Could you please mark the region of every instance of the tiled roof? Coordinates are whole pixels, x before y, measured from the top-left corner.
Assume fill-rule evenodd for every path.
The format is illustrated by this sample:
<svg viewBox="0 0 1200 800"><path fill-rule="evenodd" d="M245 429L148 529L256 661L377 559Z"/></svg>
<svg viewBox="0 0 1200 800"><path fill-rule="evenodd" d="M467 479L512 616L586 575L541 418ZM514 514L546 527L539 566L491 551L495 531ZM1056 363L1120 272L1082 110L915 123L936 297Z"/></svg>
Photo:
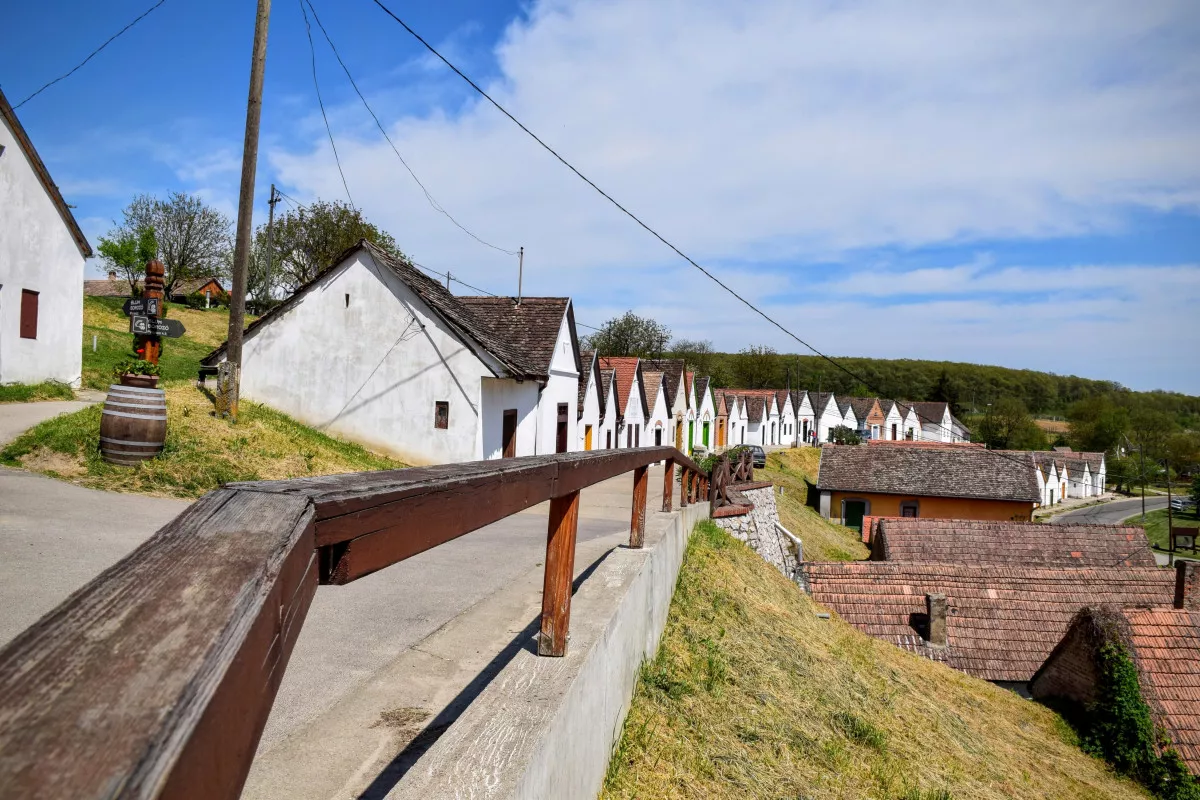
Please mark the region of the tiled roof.
<svg viewBox="0 0 1200 800"><path fill-rule="evenodd" d="M1032 502L1040 501L1034 462L1031 457L1002 456L992 451L973 447L951 447L939 448L913 447L829 446L822 447L817 486L819 490L868 492L922 496L955 497Z"/></svg>
<svg viewBox="0 0 1200 800"><path fill-rule="evenodd" d="M550 368L564 317L569 311L570 299L565 297L524 297L519 304L512 298L483 296L462 296L455 298L461 303L506 346L521 354L527 370L541 377L548 377Z"/></svg>
<svg viewBox="0 0 1200 800"><path fill-rule="evenodd" d="M1126 609L1122 612L1128 622L1128 632L1143 694L1154 712L1155 721L1167 730L1175 748L1193 773L1200 776L1200 612L1170 608Z"/></svg>
<svg viewBox="0 0 1200 800"><path fill-rule="evenodd" d="M745 406L747 419L754 421L763 421L765 413L767 398L759 395L744 393L739 393Z"/></svg>
<svg viewBox="0 0 1200 800"><path fill-rule="evenodd" d="M794 413L799 414L804 398L809 394L806 390L796 389L791 391L791 396Z"/></svg>
<svg viewBox="0 0 1200 800"><path fill-rule="evenodd" d="M849 400L844 398L837 399L836 404L843 418L849 413L853 412L853 407ZM857 414L855 414L856 418L857 420Z"/></svg>
<svg viewBox="0 0 1200 800"><path fill-rule="evenodd" d="M876 398L865 398L853 397L848 399L849 404L853 409L857 420L866 420L874 407L876 402Z"/></svg>
<svg viewBox="0 0 1200 800"><path fill-rule="evenodd" d="M577 417L581 418L584 412L586 389L591 376L593 365L596 360L595 351L586 351L580 353L581 363L581 369L579 374L578 383ZM600 403L599 408L601 417L604 410L603 403ZM597 376L597 385L599 382L599 376Z"/></svg>
<svg viewBox="0 0 1200 800"><path fill-rule="evenodd" d="M633 383L638 370L638 357L606 357L600 356L599 361L601 368L613 370L615 387L617 398L617 413L619 418L624 416L628 407L628 400Z"/></svg>
<svg viewBox="0 0 1200 800"><path fill-rule="evenodd" d="M664 383L666 390L666 399L669 409L673 410L686 365L684 359L643 359L643 369L653 369L664 373Z"/></svg>
<svg viewBox="0 0 1200 800"><path fill-rule="evenodd" d="M832 393L828 392L818 392L816 393L810 392L810 401L813 407L815 416L820 417L825 411Z"/></svg>
<svg viewBox="0 0 1200 800"><path fill-rule="evenodd" d="M775 393L776 404L779 411L782 414L785 405L791 394L788 390L777 390ZM793 409L793 413L795 412L796 408L794 405Z"/></svg>
<svg viewBox="0 0 1200 800"><path fill-rule="evenodd" d="M2 91L0 91L0 119L6 123L18 145L28 161L34 173L74 240L79 251L85 258L93 256L93 250L63 197L57 185L51 177L44 163Z"/></svg>
<svg viewBox="0 0 1200 800"><path fill-rule="evenodd" d="M1062 638L1077 611L1088 605L1164 606L1174 602L1174 575L1167 570L1150 567L1052 568L1003 565L919 564L895 562L802 563L801 578L815 600L829 607L855 627L872 636L949 665L980 678L996 681L1028 681ZM947 596L947 647L931 647L925 639L927 620L926 593L939 593Z"/></svg>
<svg viewBox="0 0 1200 800"><path fill-rule="evenodd" d="M685 390L687 394L689 405L691 402L691 398L695 374L694 372L685 372Z"/></svg>
<svg viewBox="0 0 1200 800"><path fill-rule="evenodd" d="M607 401L613 390L613 386L615 379L615 371L610 369L600 369L600 379L598 385L598 397L600 404L601 413L600 418L603 419L607 409ZM616 413L620 416L622 412L619 408Z"/></svg>
<svg viewBox="0 0 1200 800"><path fill-rule="evenodd" d="M931 423L935 425L941 425L944 415L948 408L948 404L940 401L921 401L909 403L916 411L920 420L924 423Z"/></svg>
<svg viewBox="0 0 1200 800"><path fill-rule="evenodd" d="M473 340L511 375L518 378L544 379L547 374L520 350L507 342L481 321L438 281L434 280L388 252L364 239L337 256L334 262L298 288L292 295L250 324L245 330L248 335L279 318L297 303L315 285L361 250L366 250L377 265L393 273L458 335ZM201 363L207 365L216 364L225 351L227 343L223 343L202 359ZM535 298L525 298L525 302Z"/></svg>
<svg viewBox="0 0 1200 800"><path fill-rule="evenodd" d="M112 279L104 278L105 279L83 280L84 295L95 297L129 297L133 294L128 280L121 278ZM137 285L140 293L144 281L138 280Z"/></svg>
<svg viewBox="0 0 1200 800"><path fill-rule="evenodd" d="M704 399L708 390L710 382L710 378L706 376L705 377L697 378L696 382L697 410L703 405Z"/></svg>
<svg viewBox="0 0 1200 800"><path fill-rule="evenodd" d="M1064 451L1031 451L1038 464L1048 467L1053 462L1060 470L1065 465L1069 471L1078 473L1077 477L1082 476L1085 464L1093 475L1097 473L1104 459L1104 453Z"/></svg>
<svg viewBox="0 0 1200 800"><path fill-rule="evenodd" d="M876 527L872 558L889 561L970 564L1005 564L1035 566L1156 566L1144 529L1112 525L1057 525L1023 522L913 518L883 518Z"/></svg>
<svg viewBox="0 0 1200 800"><path fill-rule="evenodd" d="M643 371L644 389L648 407L653 414L653 408L664 378L664 373L656 371L651 372Z"/></svg>

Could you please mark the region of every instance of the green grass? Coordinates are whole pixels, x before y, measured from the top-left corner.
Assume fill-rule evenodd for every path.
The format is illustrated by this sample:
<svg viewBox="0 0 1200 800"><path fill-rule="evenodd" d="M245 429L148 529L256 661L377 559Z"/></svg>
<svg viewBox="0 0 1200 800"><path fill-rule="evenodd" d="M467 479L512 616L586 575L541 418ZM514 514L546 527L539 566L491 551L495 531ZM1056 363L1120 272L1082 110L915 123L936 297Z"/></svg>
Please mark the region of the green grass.
<svg viewBox="0 0 1200 800"><path fill-rule="evenodd" d="M854 530L827 520L807 505L807 480L815 482L819 465L820 448L794 448L769 453L766 468L755 470L755 479L770 480L785 493L775 497L781 524L802 540L805 561L842 561L867 559L870 550L862 543L860 534Z"/></svg>
<svg viewBox="0 0 1200 800"><path fill-rule="evenodd" d="M51 400L75 400L75 395L71 387L66 384L53 381L48 381L36 384L8 384L0 385L0 403L29 402Z"/></svg>
<svg viewBox="0 0 1200 800"><path fill-rule="evenodd" d="M1116 776L1105 763L1082 752L1059 714L1001 688L868 637L836 618L818 619L820 606L743 544L706 521L696 527L688 546L657 655L642 667L631 707L610 764L601 797L727 800L774 800L778 798L911 800L1031 800L1045 798L1148 798L1133 782Z"/></svg>
<svg viewBox="0 0 1200 800"><path fill-rule="evenodd" d="M162 456L132 468L112 466L101 460L98 450L102 406L96 405L74 413L58 416L29 430L0 451L0 463L30 469L95 489L194 498L231 481L280 479L347 472L398 468L406 465L315 430L265 406L243 400L237 424L214 417L210 400L199 390L187 384L167 387L168 433Z"/></svg>
<svg viewBox="0 0 1200 800"><path fill-rule="evenodd" d="M1126 521L1126 524L1143 527L1152 546L1165 551L1169 548L1168 531L1168 513L1166 508L1147 512L1145 525L1142 524L1140 514ZM1172 512L1172 523L1176 528L1183 527L1200 528L1200 520L1194 510Z"/></svg>

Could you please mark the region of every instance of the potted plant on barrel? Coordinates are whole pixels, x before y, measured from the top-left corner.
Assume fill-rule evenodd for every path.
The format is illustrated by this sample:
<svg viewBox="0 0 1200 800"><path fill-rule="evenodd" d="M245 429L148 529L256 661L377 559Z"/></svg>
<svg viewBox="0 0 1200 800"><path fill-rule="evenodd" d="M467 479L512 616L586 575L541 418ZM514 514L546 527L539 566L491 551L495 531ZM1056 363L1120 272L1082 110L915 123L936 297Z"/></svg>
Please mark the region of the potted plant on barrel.
<svg viewBox="0 0 1200 800"><path fill-rule="evenodd" d="M158 365L142 359L127 359L114 366L114 376L120 385L139 388L156 388L160 372Z"/></svg>

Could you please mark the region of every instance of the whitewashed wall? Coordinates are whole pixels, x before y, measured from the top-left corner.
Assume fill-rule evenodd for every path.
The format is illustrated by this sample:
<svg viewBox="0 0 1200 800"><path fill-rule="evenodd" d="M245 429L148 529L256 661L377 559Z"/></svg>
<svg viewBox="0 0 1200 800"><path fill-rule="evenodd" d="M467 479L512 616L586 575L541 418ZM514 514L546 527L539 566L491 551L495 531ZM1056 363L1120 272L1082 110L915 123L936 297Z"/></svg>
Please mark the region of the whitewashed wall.
<svg viewBox="0 0 1200 800"><path fill-rule="evenodd" d="M516 408L518 421L515 456L527 456L536 454L538 445L538 384L533 381L519 382L508 378L482 377L479 381L483 409L479 437L479 454L472 459L492 459L501 458L503 454L503 411ZM548 452L553 452L553 438L551 438Z"/></svg>
<svg viewBox="0 0 1200 800"><path fill-rule="evenodd" d="M576 438L577 450L582 451L586 450L586 432L589 425L592 429L592 438L591 449L603 449L604 445L600 430L600 412L598 388L598 370L593 369L589 375L585 390L583 403L576 431Z"/></svg>
<svg viewBox="0 0 1200 800"><path fill-rule="evenodd" d="M568 451L578 450L576 439L578 392L578 371L569 329L564 313L550 366L548 380L538 401L539 428L537 432L536 454L553 454L556 449L557 419L557 407L561 402L568 406L567 422L568 428L566 440Z"/></svg>
<svg viewBox="0 0 1200 800"><path fill-rule="evenodd" d="M33 383L52 380L78 387L81 381L83 284L85 260L70 230L35 174L33 166L6 123L0 123L0 238L0 383ZM22 289L39 292L37 339L20 338L20 314Z"/></svg>

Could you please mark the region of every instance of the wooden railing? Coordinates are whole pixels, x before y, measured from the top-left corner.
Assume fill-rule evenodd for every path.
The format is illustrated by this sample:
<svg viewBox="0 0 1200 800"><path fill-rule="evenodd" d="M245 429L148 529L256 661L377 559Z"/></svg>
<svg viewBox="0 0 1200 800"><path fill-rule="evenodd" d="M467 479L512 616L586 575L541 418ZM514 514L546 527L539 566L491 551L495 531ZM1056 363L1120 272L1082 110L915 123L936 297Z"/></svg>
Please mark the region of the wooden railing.
<svg viewBox="0 0 1200 800"><path fill-rule="evenodd" d="M712 465L707 494L713 511L730 504L729 493L732 484L753 481L753 458L750 450L743 448L728 451L720 455Z"/></svg>
<svg viewBox="0 0 1200 800"><path fill-rule="evenodd" d="M127 557L100 575L0 651L0 798L236 798L240 792L290 654L318 584L345 584L549 499L550 507L539 654L556 657L566 654L580 489L627 472L634 474L630 548L644 545L648 465L665 460L662 510L671 511L675 466L681 468L681 506L698 500L708 476L673 447L649 448L544 456L283 481L231 484L204 496Z"/></svg>

